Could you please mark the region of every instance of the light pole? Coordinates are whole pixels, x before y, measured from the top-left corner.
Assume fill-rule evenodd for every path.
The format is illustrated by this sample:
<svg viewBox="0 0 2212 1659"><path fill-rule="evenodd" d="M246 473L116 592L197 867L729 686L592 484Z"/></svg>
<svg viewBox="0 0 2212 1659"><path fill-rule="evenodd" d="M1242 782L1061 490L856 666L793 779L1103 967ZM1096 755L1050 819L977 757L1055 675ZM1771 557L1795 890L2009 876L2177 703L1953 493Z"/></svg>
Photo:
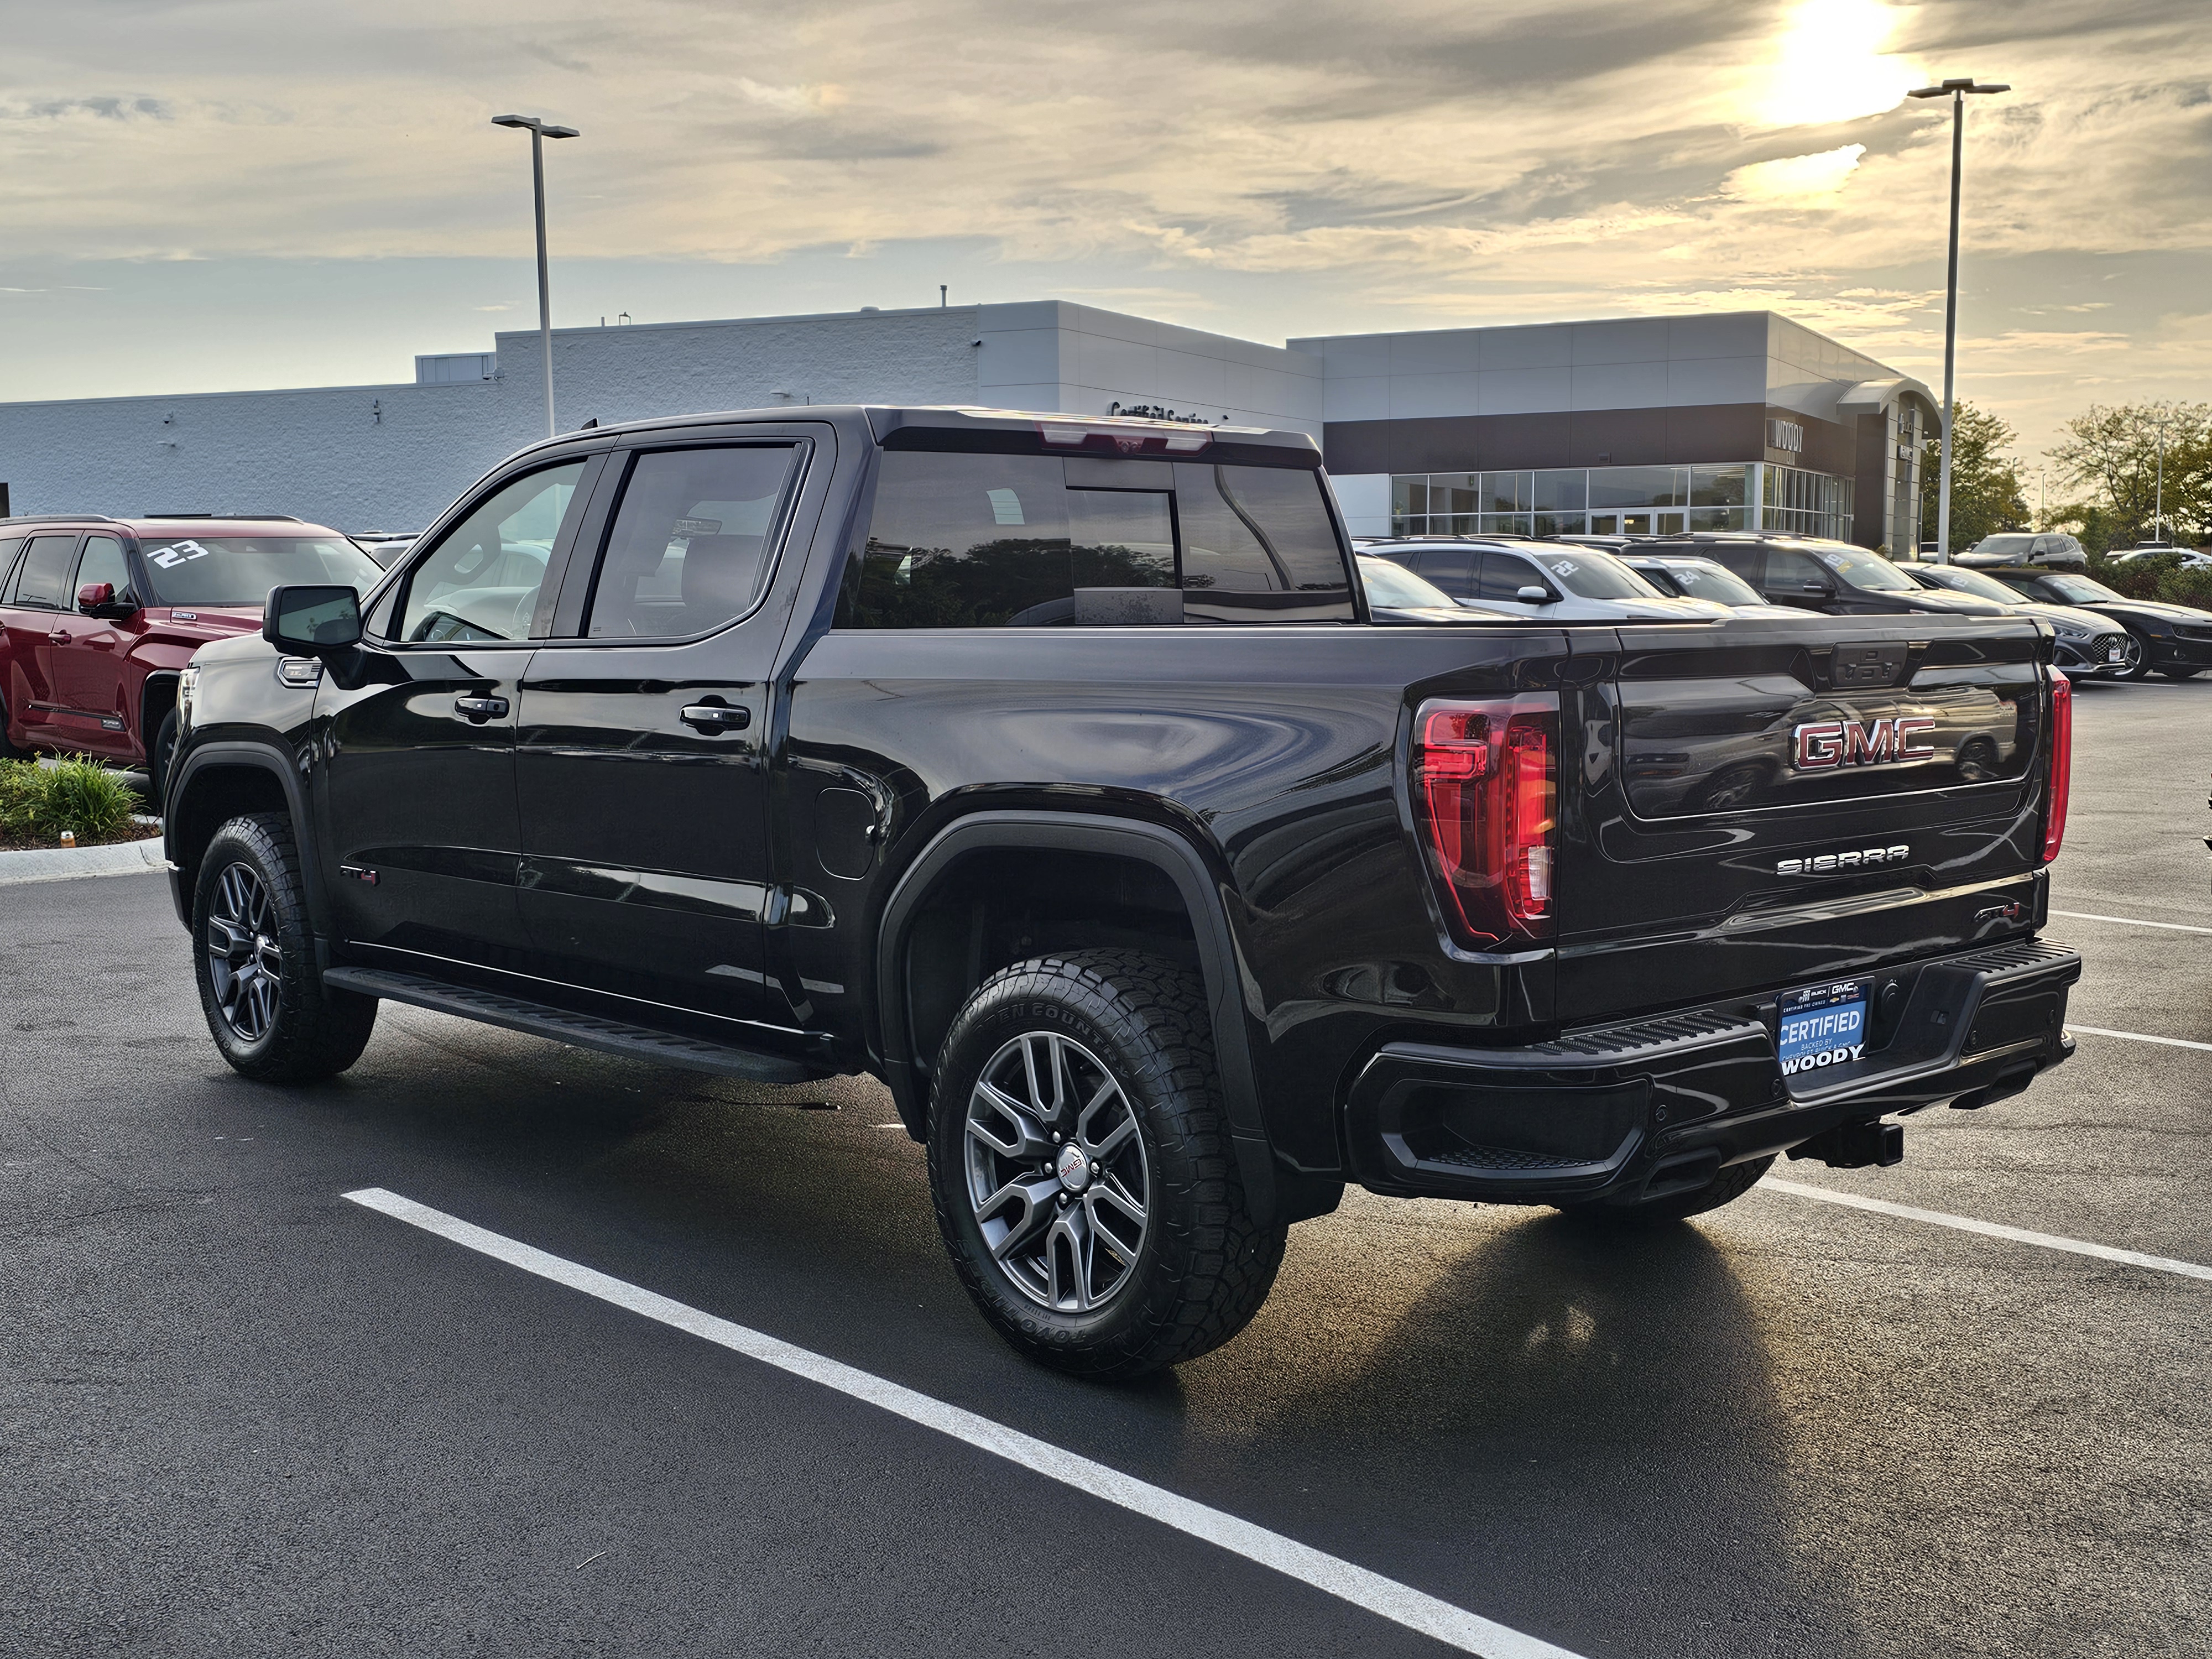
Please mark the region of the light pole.
<svg viewBox="0 0 2212 1659"><path fill-rule="evenodd" d="M2160 426L2155 501L2153 530L2154 543L2163 543L2166 538L2164 533L2162 503L2163 477L2163 459L2170 416L2161 420Z"/></svg>
<svg viewBox="0 0 2212 1659"><path fill-rule="evenodd" d="M532 138L542 363L548 436L556 435L550 320L550 296L543 148L545 138L572 138L581 135L576 129L546 124L542 118L511 114L493 118L493 125L527 130Z"/></svg>
<svg viewBox="0 0 2212 1659"><path fill-rule="evenodd" d="M1946 79L1938 86L1913 90L1909 95L1923 99L1949 94L1953 99L1954 120L1952 160L1945 343L1943 426L1939 489L1939 511L1936 562L1948 562L1951 494L1954 442L1953 428L1956 313L1958 279L1964 96L1968 94L1986 94L2010 91L2008 84L1978 84L1971 77Z"/></svg>

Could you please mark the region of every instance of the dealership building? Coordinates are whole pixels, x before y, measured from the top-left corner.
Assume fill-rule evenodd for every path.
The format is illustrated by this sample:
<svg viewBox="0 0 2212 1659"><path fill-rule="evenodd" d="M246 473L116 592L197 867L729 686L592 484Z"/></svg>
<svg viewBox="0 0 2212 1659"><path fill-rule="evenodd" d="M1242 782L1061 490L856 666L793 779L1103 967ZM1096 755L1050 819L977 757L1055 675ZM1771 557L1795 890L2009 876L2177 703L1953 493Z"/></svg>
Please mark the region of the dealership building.
<svg viewBox="0 0 2212 1659"><path fill-rule="evenodd" d="M1139 414L1309 431L1321 444L1353 533L1666 533L1679 530L1771 527L1900 550L1917 544L1921 450L1941 425L1925 386L1776 313L1756 312L1308 337L1274 346L1070 303L1045 301L562 330L552 337L559 417L563 428L679 413L817 404L946 404L1095 414ZM0 404L0 475L12 512L285 512L345 530L417 530L500 458L544 434L539 338L534 331L498 334L490 350L420 356L412 383Z"/></svg>

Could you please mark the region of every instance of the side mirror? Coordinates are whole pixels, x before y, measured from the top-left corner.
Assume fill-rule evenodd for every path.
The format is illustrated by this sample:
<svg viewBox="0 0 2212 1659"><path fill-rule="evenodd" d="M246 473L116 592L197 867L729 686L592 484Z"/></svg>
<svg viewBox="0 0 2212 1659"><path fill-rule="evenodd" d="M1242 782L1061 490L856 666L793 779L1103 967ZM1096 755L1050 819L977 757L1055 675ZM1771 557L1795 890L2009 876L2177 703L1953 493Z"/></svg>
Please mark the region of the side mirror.
<svg viewBox="0 0 2212 1659"><path fill-rule="evenodd" d="M139 607L127 590L118 597L112 582L85 583L76 592L76 609L82 614L90 617L107 618L124 618L134 614Z"/></svg>
<svg viewBox="0 0 2212 1659"><path fill-rule="evenodd" d="M1520 586L1516 592L1516 599L1520 602L1534 604L1543 604L1552 602L1553 596L1547 588L1532 584Z"/></svg>
<svg viewBox="0 0 2212 1659"><path fill-rule="evenodd" d="M264 604L263 638L287 653L322 656L356 646L363 635L357 592L349 586L296 585L272 587Z"/></svg>

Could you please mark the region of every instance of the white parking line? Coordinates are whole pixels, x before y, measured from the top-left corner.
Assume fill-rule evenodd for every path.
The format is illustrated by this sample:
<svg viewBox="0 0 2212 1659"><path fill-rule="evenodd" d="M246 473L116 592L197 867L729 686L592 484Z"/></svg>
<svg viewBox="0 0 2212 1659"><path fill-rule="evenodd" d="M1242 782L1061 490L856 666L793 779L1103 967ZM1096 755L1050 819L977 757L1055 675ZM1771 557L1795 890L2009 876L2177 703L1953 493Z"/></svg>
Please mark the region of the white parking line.
<svg viewBox="0 0 2212 1659"><path fill-rule="evenodd" d="M1774 1189L1816 1200L2141 1267L2212 1281L2212 1267L1943 1212L1935 1212L1785 1180L1770 1178L1760 1183L1761 1189Z"/></svg>
<svg viewBox="0 0 2212 1659"><path fill-rule="evenodd" d="M2048 913L2051 915L2070 919L2128 925L2170 931L2180 931L2203 934L2212 934L2212 927L2165 923L2139 919L2091 913L2079 913L2053 909Z"/></svg>
<svg viewBox="0 0 2212 1659"><path fill-rule="evenodd" d="M2067 1027L2068 1031L2212 1052L2212 1042L2176 1038L2092 1027L2069 1022Z"/></svg>
<svg viewBox="0 0 2212 1659"><path fill-rule="evenodd" d="M347 1199L497 1260L846 1395L1218 1547L1462 1650L1492 1659L1577 1659L1569 1651L1476 1615L1419 1590L930 1396L486 1230L386 1190L372 1187L344 1194Z"/></svg>

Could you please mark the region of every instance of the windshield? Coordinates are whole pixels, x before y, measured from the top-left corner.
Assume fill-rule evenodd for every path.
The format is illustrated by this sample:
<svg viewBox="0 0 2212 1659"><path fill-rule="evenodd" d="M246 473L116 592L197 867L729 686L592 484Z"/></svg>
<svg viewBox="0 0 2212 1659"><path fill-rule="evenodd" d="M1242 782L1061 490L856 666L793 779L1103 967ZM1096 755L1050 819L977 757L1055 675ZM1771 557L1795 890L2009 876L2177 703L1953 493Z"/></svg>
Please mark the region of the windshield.
<svg viewBox="0 0 2212 1659"><path fill-rule="evenodd" d="M2018 603L2021 596L1996 580L1975 571L1953 566L1917 572L1923 580L1948 590L1966 593L2008 605Z"/></svg>
<svg viewBox="0 0 2212 1659"><path fill-rule="evenodd" d="M1572 553L1547 552L1536 556L1539 562L1569 592L1579 598L1593 599L1645 599L1666 597L1629 567L1609 554L1592 550L1579 550Z"/></svg>
<svg viewBox="0 0 2212 1659"><path fill-rule="evenodd" d="M1427 608L1456 609L1452 597L1418 575L1386 559L1362 556L1357 562L1370 605L1407 609Z"/></svg>
<svg viewBox="0 0 2212 1659"><path fill-rule="evenodd" d="M1911 592L1917 587L1912 579L1881 556L1846 545L1832 544L1809 549L1816 558L1853 586L1868 591Z"/></svg>
<svg viewBox="0 0 2212 1659"><path fill-rule="evenodd" d="M1703 559L1669 559L1660 566L1684 596L1732 606L1764 605L1765 601L1751 586L1715 562Z"/></svg>
<svg viewBox="0 0 2212 1659"><path fill-rule="evenodd" d="M382 577L382 568L349 541L335 537L224 537L143 542L143 550L155 592L152 602L167 605L261 606L272 586L289 584L344 585L365 592Z"/></svg>
<svg viewBox="0 0 2212 1659"><path fill-rule="evenodd" d="M2035 539L2033 536L2026 534L1994 534L1984 538L1968 550L1983 555L2010 555L2023 551L2029 548Z"/></svg>
<svg viewBox="0 0 2212 1659"><path fill-rule="evenodd" d="M2067 575L2045 575L2041 579L2047 587L2057 592L2068 602L2078 604L2102 602L2124 601L2124 597L2111 588L2087 578Z"/></svg>

